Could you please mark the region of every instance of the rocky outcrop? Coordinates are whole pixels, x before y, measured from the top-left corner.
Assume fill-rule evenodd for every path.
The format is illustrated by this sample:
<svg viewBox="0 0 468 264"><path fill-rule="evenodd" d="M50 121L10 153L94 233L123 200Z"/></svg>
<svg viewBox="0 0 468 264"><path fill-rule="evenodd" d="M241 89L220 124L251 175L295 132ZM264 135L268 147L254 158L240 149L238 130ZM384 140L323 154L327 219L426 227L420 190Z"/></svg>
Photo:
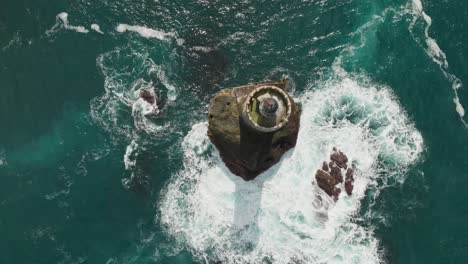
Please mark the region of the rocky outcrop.
<svg viewBox="0 0 468 264"><path fill-rule="evenodd" d="M215 95L211 102L208 115L209 120L208 135L211 141L219 151L221 157L229 170L233 173L241 177L245 180L251 180L278 162L284 153L285 153L296 145L300 122L300 110L289 95L284 92L287 90L287 80L282 80L277 82L269 82L243 86L222 90ZM264 87L273 87L281 89L285 96L286 104L287 109L283 109L284 113L288 113L287 119L281 119L281 127L261 127L257 130L254 124L245 122L247 100L252 100L252 93L258 89Z"/></svg>
<svg viewBox="0 0 468 264"><path fill-rule="evenodd" d="M334 147L331 155L330 158L333 162L341 168L342 168L346 169L347 167L348 158L347 157L344 153L338 150Z"/></svg>
<svg viewBox="0 0 468 264"><path fill-rule="evenodd" d="M318 169L315 175L316 182L321 189L336 201L338 200L339 195L341 192L341 187L344 181L344 188L347 194L347 195L351 195L354 187L354 173L356 169L353 163L352 168L348 168L348 159L346 155L342 152L334 148L330 157L330 161L328 162L324 161L321 169ZM343 171L345 174L345 178L343 178Z"/></svg>
<svg viewBox="0 0 468 264"><path fill-rule="evenodd" d="M346 173L345 186L346 193L349 195L352 195L352 192L354 188L354 175L355 167L353 164L352 168L349 168Z"/></svg>
<svg viewBox="0 0 468 264"><path fill-rule="evenodd" d="M318 184L319 187L326 193L330 196L337 200L340 193L341 193L341 189L335 186L338 184L338 181L326 171L319 169L316 173L316 180Z"/></svg>
<svg viewBox="0 0 468 264"><path fill-rule="evenodd" d="M144 88L146 89L140 89L139 92L139 97L132 105L132 115L137 115L135 116L141 115L145 117L154 117L158 115L159 113L158 103L158 98L154 90L152 89L148 89Z"/></svg>
<svg viewBox="0 0 468 264"><path fill-rule="evenodd" d="M156 99L155 96L152 95L150 91L143 89L140 92L140 97L147 102L152 105L156 103Z"/></svg>
<svg viewBox="0 0 468 264"><path fill-rule="evenodd" d="M341 171L341 167L338 166L335 162L331 161L329 164L330 171L330 175L335 178L338 183L342 183L343 181L343 176Z"/></svg>

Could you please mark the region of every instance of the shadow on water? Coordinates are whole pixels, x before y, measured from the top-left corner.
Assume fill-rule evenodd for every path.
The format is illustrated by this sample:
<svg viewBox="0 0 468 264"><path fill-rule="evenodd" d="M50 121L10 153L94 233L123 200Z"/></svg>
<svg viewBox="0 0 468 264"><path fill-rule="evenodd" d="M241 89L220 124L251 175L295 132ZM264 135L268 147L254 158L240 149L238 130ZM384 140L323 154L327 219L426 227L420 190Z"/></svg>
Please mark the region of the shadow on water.
<svg viewBox="0 0 468 264"><path fill-rule="evenodd" d="M262 193L264 181L259 181L255 180L248 183L256 187L246 189L244 184L240 185L236 183L235 196L235 200L233 228L234 233L233 237L238 238L237 242L238 250L245 252L251 252L256 248L259 239L260 231L258 220L259 214L261 213L260 209L261 205Z"/></svg>
<svg viewBox="0 0 468 264"><path fill-rule="evenodd" d="M253 252L257 246L261 232L258 221L259 216L261 213L261 205L264 183L276 175L284 159L280 159L277 164L275 164L264 172L256 177L252 180L248 181L241 180L240 176L232 176L239 179L234 181L236 185L235 193L234 219L232 228L233 232L233 237L237 239L237 249L243 252ZM265 133L259 134L249 129L240 119L239 123L240 129L240 155L244 158L243 165L247 167L244 172L244 175L267 168L272 165L275 161L272 155L272 149L273 133Z"/></svg>
<svg viewBox="0 0 468 264"><path fill-rule="evenodd" d="M261 213L262 196L264 188L264 184L277 174L283 163L283 159L268 170L258 176L254 180L248 181L243 181L240 177L230 173L227 168L223 168L224 172L233 175L230 177L237 177L234 181L236 185L234 194L235 196L233 222L230 232L232 237L235 239L237 250L243 253L251 252L255 250L258 244L261 233L259 222L259 217ZM284 155L291 155L291 151Z"/></svg>

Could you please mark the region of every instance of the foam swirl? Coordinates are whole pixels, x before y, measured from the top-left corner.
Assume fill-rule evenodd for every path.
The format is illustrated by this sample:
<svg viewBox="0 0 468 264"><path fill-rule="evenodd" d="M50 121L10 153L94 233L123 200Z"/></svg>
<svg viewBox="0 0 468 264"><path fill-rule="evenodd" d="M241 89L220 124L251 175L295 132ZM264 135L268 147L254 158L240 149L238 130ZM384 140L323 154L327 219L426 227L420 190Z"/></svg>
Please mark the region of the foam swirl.
<svg viewBox="0 0 468 264"><path fill-rule="evenodd" d="M422 151L423 141L420 134L409 121L406 115L388 88L356 81L347 77L322 83L323 90L306 92L301 98L303 111L297 147L285 155L279 163L253 181L247 182L229 172L206 137L207 123L196 123L183 142L185 161L184 167L173 179L162 196L160 211L160 219L167 232L188 249L202 262L245 263L377 263L382 260L378 250L379 241L374 237L372 228L364 227L353 221L367 189L376 185L376 178L404 180L406 169L416 161ZM343 193L336 204L317 187L313 175L333 146L339 146L359 168L352 197Z"/></svg>

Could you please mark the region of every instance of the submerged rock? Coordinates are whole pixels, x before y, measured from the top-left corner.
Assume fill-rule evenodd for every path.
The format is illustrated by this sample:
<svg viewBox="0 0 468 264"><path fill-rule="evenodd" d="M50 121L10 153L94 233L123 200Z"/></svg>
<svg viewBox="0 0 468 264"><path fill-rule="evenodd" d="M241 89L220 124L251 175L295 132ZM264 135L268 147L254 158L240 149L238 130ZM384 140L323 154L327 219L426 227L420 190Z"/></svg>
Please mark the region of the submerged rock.
<svg viewBox="0 0 468 264"><path fill-rule="evenodd" d="M328 164L325 160L322 165L322 168L317 170L315 177L318 185L321 189L336 201L338 200L339 195L341 192L341 188L338 187L344 182L344 187L347 194L351 196L354 186L354 175L355 167L353 163L352 168L348 168L347 164L348 160L347 156L342 152L333 147L333 151L330 157L331 160ZM346 171L344 180L342 170Z"/></svg>
<svg viewBox="0 0 468 264"><path fill-rule="evenodd" d="M147 102L152 105L156 103L156 99L155 96L152 95L150 91L143 89L140 92L140 97Z"/></svg>
<svg viewBox="0 0 468 264"><path fill-rule="evenodd" d="M158 102L158 98L156 94L153 89L146 89L147 88L139 90L139 96L138 100L135 101L132 106L132 113L135 114L139 113L146 117L153 117L159 114Z"/></svg>
<svg viewBox="0 0 468 264"><path fill-rule="evenodd" d="M211 141L218 149L222 159L230 171L246 180L251 180L278 162L283 154L296 145L300 122L300 110L290 96L286 93L288 80L282 80L275 82L268 82L225 89L217 93L212 100L209 110L209 118L208 135Z"/></svg>

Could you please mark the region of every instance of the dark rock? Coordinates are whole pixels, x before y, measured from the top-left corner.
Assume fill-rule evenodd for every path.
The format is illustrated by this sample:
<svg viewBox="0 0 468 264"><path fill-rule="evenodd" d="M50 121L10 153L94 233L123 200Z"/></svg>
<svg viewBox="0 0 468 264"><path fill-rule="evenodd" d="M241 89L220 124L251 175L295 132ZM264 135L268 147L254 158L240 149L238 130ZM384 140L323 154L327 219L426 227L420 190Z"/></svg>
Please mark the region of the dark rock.
<svg viewBox="0 0 468 264"><path fill-rule="evenodd" d="M347 157L344 153L338 150L334 147L333 149L333 153L331 154L330 159L336 163L339 167L346 169L347 167L348 158Z"/></svg>
<svg viewBox="0 0 468 264"><path fill-rule="evenodd" d="M140 97L147 102L151 104L154 104L156 101L155 97L152 95L150 91L146 90L141 90L140 93Z"/></svg>
<svg viewBox="0 0 468 264"><path fill-rule="evenodd" d="M267 128L267 132L263 131L258 131L249 124L245 122L245 112L244 107L250 94L259 87L268 86L274 86L274 89L280 89L286 92L287 84L287 79L275 82L261 83L243 86L222 90L215 95L211 102L208 119L209 117L208 135L211 141L219 151L221 157L229 170L233 173L241 177L245 180L251 180L278 162L284 153L285 153L296 145L300 122L300 110L288 94L286 99L290 104L290 115L279 129L275 130L275 127Z"/></svg>
<svg viewBox="0 0 468 264"><path fill-rule="evenodd" d="M330 170L331 171L330 174L332 176L338 181L336 182L342 183L343 181L343 176L341 172L341 168L334 162L332 160L329 164Z"/></svg>
<svg viewBox="0 0 468 264"><path fill-rule="evenodd" d="M354 169L352 168L348 168L347 173L346 171L345 188L346 192L348 195L352 195L352 193L354 186Z"/></svg>
<svg viewBox="0 0 468 264"><path fill-rule="evenodd" d="M345 188L346 192L348 195L352 195L352 192L354 188L354 183L355 182L351 181L346 180L345 183Z"/></svg>
<svg viewBox="0 0 468 264"><path fill-rule="evenodd" d="M346 180L354 180L354 169L352 168L348 168L346 172Z"/></svg>
<svg viewBox="0 0 468 264"><path fill-rule="evenodd" d="M319 169L318 171L317 169L316 175L315 175L318 186L326 193L330 196L332 196L336 194L335 185L338 183L334 177L333 177L327 172Z"/></svg>
<svg viewBox="0 0 468 264"><path fill-rule="evenodd" d="M331 155L330 156L331 161L328 164L325 160L322 165L322 169L317 170L316 175L316 179L319 187L323 190L336 201L337 201L341 192L340 186L343 187L341 184L344 182L344 188L347 194L351 196L354 186L354 173L356 169L354 163L349 169L347 164L348 160L347 156L343 152L339 151L335 146ZM345 175L345 180L343 176L342 169L347 169Z"/></svg>
<svg viewBox="0 0 468 264"><path fill-rule="evenodd" d="M329 167L327 163L327 162L324 161L322 165L322 170L329 172L327 171L329 171Z"/></svg>
<svg viewBox="0 0 468 264"><path fill-rule="evenodd" d="M332 196L335 202L337 201L341 192L341 189L337 187L334 187L333 192L331 196Z"/></svg>

